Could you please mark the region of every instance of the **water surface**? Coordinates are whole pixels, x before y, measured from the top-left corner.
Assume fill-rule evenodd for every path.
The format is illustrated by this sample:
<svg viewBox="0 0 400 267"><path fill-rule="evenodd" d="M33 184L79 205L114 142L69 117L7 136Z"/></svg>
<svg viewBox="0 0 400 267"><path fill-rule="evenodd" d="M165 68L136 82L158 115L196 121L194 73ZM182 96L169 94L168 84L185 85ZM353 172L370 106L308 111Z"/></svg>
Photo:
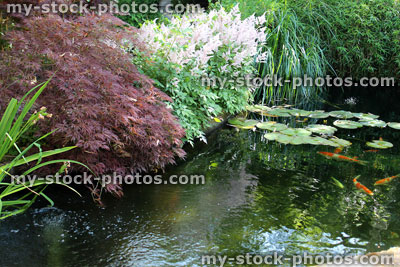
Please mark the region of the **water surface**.
<svg viewBox="0 0 400 267"><path fill-rule="evenodd" d="M51 192L57 206L49 208L40 202L27 213L0 222L0 266L202 266L200 258L202 254L221 254L231 256L248 253L269 254L275 252L291 255L306 252L317 254L329 252L336 254L359 254L400 246L399 189L400 179L387 186L376 188L374 198L354 189L352 178L361 174L360 182L373 189L373 183L378 179L400 173L399 141L400 130L365 128L353 131L340 130L341 135L354 143L342 153L369 161L368 166L328 160L318 155L316 151L333 151L333 148L307 145L295 146L262 141L262 133L224 128L210 137L208 145L197 145L189 154L187 160L169 168L164 176L175 174L203 174L206 178L206 185L152 185L126 186L124 190L125 196L120 200L106 198L107 207L103 209L95 206L89 196L80 198L68 191L58 190ZM372 140L381 137L394 143L394 148L376 153L365 152L365 140ZM396 122L396 114L382 112L383 119ZM341 189L332 182L331 175L341 181L346 188ZM357 110L363 108L359 106L346 106Z"/></svg>

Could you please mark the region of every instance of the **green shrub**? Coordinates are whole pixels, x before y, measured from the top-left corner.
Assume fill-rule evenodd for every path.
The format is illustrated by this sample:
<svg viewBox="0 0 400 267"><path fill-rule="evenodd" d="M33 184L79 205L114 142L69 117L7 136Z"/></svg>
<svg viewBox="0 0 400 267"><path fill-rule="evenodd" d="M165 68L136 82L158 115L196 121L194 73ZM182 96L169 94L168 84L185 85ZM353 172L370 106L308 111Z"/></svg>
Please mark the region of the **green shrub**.
<svg viewBox="0 0 400 267"><path fill-rule="evenodd" d="M400 77L399 66L400 68L400 6L397 0L361 0L357 1L341 0L327 0L311 1L301 0L299 1L289 1L289 3L294 9L303 22L308 24L319 31L324 42L325 54L336 73L340 77L344 77L348 76L358 79L364 77Z"/></svg>
<svg viewBox="0 0 400 267"><path fill-rule="evenodd" d="M133 10L131 10L130 14L122 16L119 16L122 20L128 23L133 26L138 27L140 27L144 22L148 20L160 19L164 18L160 12L153 13L149 11L149 12L145 13L137 12L133 12ZM120 0L119 3L120 5L125 4L127 4L131 6L133 2L137 4L138 6L142 4L145 4L149 6L152 5L157 5L157 8L160 1L158 0L142 0L138 1L132 0Z"/></svg>
<svg viewBox="0 0 400 267"><path fill-rule="evenodd" d="M153 21L145 24L140 28L139 37L146 44L150 53L143 54L133 49L135 65L140 67L145 74L155 80L157 86L169 95L173 100L171 106L186 131L186 139L190 142L195 138L204 138L203 129L208 126L209 121L223 112L232 114L243 110L248 102L251 95L249 86L238 80L255 74L253 59L258 50L259 42L263 42L265 38L264 28L259 28L264 22L254 17L244 20L240 20L240 14L236 8L229 13L221 9L206 13L172 18L169 24L158 24ZM213 83L211 79L218 79L225 81Z"/></svg>
<svg viewBox="0 0 400 267"><path fill-rule="evenodd" d="M365 77L400 77L400 3L396 0L289 0L243 0L237 1L227 0L221 0L222 5L228 8L233 6L238 2L242 13L246 18L254 13L260 15L267 11L267 14L275 13L275 19L269 24L273 34L278 31L275 26L282 26L278 29L282 34L286 32L295 43L287 43L286 47L303 47L313 51L314 58L325 62L325 68L329 64L332 68L326 68L327 73L340 77L351 77L358 79ZM286 14L290 14L291 20L297 24L295 33L293 31L293 23L278 23ZM282 56L279 52L274 60L276 61ZM320 56L316 56L315 51L319 51ZM303 42L301 46L297 45L298 41ZM270 42L266 45L271 47ZM304 56L300 56L301 61Z"/></svg>

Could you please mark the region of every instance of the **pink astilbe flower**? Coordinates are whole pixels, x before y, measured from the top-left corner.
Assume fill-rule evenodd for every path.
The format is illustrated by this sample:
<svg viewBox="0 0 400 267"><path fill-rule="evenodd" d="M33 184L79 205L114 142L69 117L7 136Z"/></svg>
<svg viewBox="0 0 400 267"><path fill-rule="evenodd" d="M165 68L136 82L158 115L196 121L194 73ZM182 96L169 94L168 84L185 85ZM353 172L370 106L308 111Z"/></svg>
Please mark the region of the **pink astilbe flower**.
<svg viewBox="0 0 400 267"><path fill-rule="evenodd" d="M145 23L141 28L139 32L139 37L156 56L162 56L166 57L168 61L181 65L193 64L191 67L201 70L206 70L209 62L219 50L228 48L231 54L224 53L223 58L227 61L227 65L231 60L235 67L245 66L253 63L253 58L257 53L260 46L266 39L264 26L265 22L265 16L259 17L252 16L241 21L238 5L229 12L227 12L222 8L218 10L212 10L208 13L201 13L193 14L172 18L168 25L163 23L159 25L154 21Z"/></svg>

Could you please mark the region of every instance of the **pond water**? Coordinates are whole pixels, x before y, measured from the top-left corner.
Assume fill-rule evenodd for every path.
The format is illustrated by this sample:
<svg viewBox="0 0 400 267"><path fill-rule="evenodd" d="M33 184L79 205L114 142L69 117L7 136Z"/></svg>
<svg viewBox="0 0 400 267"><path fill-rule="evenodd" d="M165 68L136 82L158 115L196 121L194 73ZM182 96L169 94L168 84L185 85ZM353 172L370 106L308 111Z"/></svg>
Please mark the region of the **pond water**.
<svg viewBox="0 0 400 267"><path fill-rule="evenodd" d="M231 256L248 253L263 254L279 253L289 255L306 252L317 254L328 252L335 254L361 254L371 251L377 251L400 245L400 179L380 188L372 186L376 180L400 173L400 131L365 127L358 130L341 130L339 136L351 141L353 145L343 151L344 155L357 157L370 163L366 166L326 159L315 152L322 151L334 151L329 147L303 145L297 146L268 142L261 139L262 133L228 128L217 131L209 139L208 145L198 144L189 154L185 161L169 168L164 176L175 174L188 174L206 175L206 185L153 185L127 186L124 190L125 195L120 201L106 196L107 207L103 209L95 206L89 197L80 198L68 191L59 190L50 194L56 202L56 207L48 208L39 203L27 213L0 222L0 266L201 266L201 254L221 254ZM339 107L366 112L377 112L386 121L399 121L399 116L388 107L382 111L382 105L366 105L362 97ZM393 142L395 147L377 152L366 152L365 141L380 138ZM355 189L351 179L361 174L359 181L375 191L373 197ZM343 189L332 183L332 176L344 183ZM335 99L340 103L345 103L344 99Z"/></svg>

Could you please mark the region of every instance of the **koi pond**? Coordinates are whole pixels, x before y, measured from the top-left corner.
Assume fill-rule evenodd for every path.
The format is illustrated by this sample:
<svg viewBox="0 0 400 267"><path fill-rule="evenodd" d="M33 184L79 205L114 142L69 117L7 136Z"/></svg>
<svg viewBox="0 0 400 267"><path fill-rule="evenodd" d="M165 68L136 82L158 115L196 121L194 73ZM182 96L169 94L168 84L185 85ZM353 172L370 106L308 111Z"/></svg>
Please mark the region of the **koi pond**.
<svg viewBox="0 0 400 267"><path fill-rule="evenodd" d="M206 181L205 185L144 185L126 186L124 190L125 196L119 201L109 196L105 198L106 208L100 208L94 205L90 196L80 198L67 190L49 191L56 203L55 207L47 208L45 202L39 202L27 213L0 222L0 259L3 266L201 266L201 255L214 254L232 256L249 253L260 254L276 253L291 255L307 252L311 254L362 254L400 246L400 178L375 187L378 180L400 174L400 130L387 126L383 128L363 125L354 129L338 127L334 135L351 143L340 151L335 145L323 144L283 144L264 135L270 131L257 128L239 129L228 126L215 132L208 138L208 144L198 144L190 151L186 160L168 168L164 176L184 174L205 175ZM347 110L353 112L369 112L380 115L379 119L388 122L400 122L399 112L392 110L389 103L376 104L379 99L368 97L350 98L346 95L334 100L339 104L321 107L325 110ZM309 118L305 120L301 115L285 118L298 127L307 128L311 123L335 127L332 122L348 118ZM367 146L367 142L380 139L391 143L394 147L382 148ZM352 160L338 160L318 152L336 153ZM357 175L359 184L371 190L372 196L352 181ZM247 119L265 119L259 114L249 113ZM266 118L281 123L279 116Z"/></svg>

